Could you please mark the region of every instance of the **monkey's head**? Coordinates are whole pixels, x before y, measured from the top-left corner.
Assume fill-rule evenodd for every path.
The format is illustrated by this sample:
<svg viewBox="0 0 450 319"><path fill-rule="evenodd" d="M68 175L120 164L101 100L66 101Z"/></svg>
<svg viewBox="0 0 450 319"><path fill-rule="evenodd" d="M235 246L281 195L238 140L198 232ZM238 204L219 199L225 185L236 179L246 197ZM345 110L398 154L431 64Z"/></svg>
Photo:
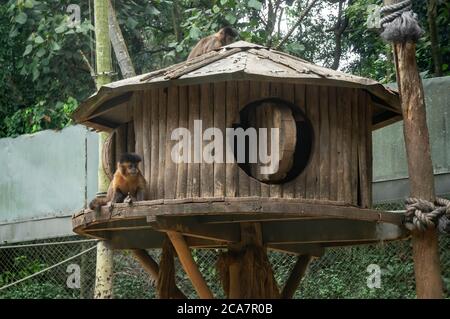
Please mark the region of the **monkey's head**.
<svg viewBox="0 0 450 319"><path fill-rule="evenodd" d="M231 27L229 26L228 26L219 30L218 33L223 45L224 46L232 43L238 36L239 35L237 31Z"/></svg>
<svg viewBox="0 0 450 319"><path fill-rule="evenodd" d="M138 175L140 172L138 167L138 163L142 161L141 157L137 154L133 153L125 153L123 154L122 154L117 165L117 169L119 170L122 175L126 177L129 176L133 177Z"/></svg>

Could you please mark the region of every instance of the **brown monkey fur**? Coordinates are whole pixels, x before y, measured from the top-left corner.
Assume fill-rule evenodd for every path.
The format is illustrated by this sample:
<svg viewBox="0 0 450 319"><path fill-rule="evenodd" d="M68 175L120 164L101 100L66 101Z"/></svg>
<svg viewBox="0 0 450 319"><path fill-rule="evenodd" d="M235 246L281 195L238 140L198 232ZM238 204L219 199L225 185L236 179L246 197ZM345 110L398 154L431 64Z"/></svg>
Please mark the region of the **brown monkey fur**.
<svg viewBox="0 0 450 319"><path fill-rule="evenodd" d="M139 155L132 153L126 153L122 154L118 163L116 171L107 191L107 196L103 198L96 198L91 201L88 207L93 210L99 210L101 206L107 205L109 202L114 203L122 203L126 199L133 201L140 201L144 200L144 197L146 185L146 181L139 169L138 165L142 160Z"/></svg>
<svg viewBox="0 0 450 319"><path fill-rule="evenodd" d="M216 33L201 39L192 50L188 56L188 60L196 57L219 48L226 45L231 44L238 35L238 33L231 27L228 26L221 29Z"/></svg>

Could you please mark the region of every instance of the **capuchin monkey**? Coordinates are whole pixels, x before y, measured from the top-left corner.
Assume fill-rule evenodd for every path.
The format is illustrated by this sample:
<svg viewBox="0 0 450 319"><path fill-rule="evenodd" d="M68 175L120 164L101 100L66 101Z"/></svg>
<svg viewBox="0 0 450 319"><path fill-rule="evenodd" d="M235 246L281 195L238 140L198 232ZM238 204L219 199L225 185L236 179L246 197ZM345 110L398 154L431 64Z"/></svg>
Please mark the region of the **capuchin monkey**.
<svg viewBox="0 0 450 319"><path fill-rule="evenodd" d="M139 155L132 153L123 153L121 156L112 180L110 184L105 198L96 198L91 201L88 207L93 210L100 210L101 206L105 206L109 203L120 203L125 202L140 201L144 200L144 197L146 185L146 181L139 169L138 165L142 160Z"/></svg>
<svg viewBox="0 0 450 319"><path fill-rule="evenodd" d="M192 50L188 56L188 60L196 57L224 46L232 43L238 35L237 31L228 26L221 29L216 33L201 39Z"/></svg>

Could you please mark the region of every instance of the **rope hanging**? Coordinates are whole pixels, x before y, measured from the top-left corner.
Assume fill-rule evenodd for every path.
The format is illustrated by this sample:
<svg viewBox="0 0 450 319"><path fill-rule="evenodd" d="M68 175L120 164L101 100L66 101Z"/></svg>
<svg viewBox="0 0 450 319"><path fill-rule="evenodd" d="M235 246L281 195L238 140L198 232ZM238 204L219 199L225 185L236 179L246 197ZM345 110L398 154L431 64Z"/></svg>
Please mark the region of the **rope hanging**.
<svg viewBox="0 0 450 319"><path fill-rule="evenodd" d="M390 42L409 42L407 41L417 42L423 33L422 29L419 25L416 14L412 11L412 0L406 0L404 1L390 5L386 5L381 8L380 12L383 17L380 21L380 25L384 29L380 36L384 39Z"/></svg>
<svg viewBox="0 0 450 319"><path fill-rule="evenodd" d="M424 231L430 228L438 228L441 233L450 234L450 200L437 197L435 203L430 202L422 199L413 198L409 198L405 200L406 206L406 210L404 224L410 230Z"/></svg>

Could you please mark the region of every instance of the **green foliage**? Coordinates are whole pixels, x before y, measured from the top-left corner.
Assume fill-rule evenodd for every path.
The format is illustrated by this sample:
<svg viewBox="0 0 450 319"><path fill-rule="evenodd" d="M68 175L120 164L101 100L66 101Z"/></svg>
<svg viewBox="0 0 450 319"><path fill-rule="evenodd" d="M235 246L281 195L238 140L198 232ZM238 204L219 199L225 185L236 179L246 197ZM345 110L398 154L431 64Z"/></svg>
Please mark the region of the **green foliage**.
<svg viewBox="0 0 450 319"><path fill-rule="evenodd" d="M0 82L0 136L13 136L24 133L29 133L44 129L58 129L70 124L69 113L78 102L92 93L95 89L94 83L80 53L82 51L89 53L90 47L90 33L93 27L86 18L79 26L68 27L68 19L65 10L70 1L63 1L9 0L6 4L0 5L0 65Z"/></svg>
<svg viewBox="0 0 450 319"><path fill-rule="evenodd" d="M65 103L58 101L53 108L46 107L46 101L39 101L33 106L20 109L10 116L7 116L4 121L6 128L6 134L13 137L20 134L33 133L47 129L60 129L72 123L72 121L69 116L78 107L78 101L71 97L69 97Z"/></svg>
<svg viewBox="0 0 450 319"><path fill-rule="evenodd" d="M19 269L15 272L9 271L3 271L0 275L0 287L11 283L31 275L45 268L46 266L45 264L41 263L37 260L31 260L26 256L18 256L13 259L12 265L11 269Z"/></svg>
<svg viewBox="0 0 450 319"><path fill-rule="evenodd" d="M415 291L413 265L412 257L407 253L411 251L410 245L398 244L397 250L392 246L367 247L363 246L343 249L331 249L319 260L313 262L310 267L304 281L302 281L301 289L297 291L297 297L306 298L394 298L399 299L415 297ZM375 264L381 266L381 288L371 288L367 287L367 279L370 274L367 270L367 265ZM351 272L351 278L348 277Z"/></svg>
<svg viewBox="0 0 450 319"><path fill-rule="evenodd" d="M75 105L86 98L96 90L86 59L94 68L93 9L89 7L89 1L73 0L5 0L0 7L0 137L32 132L42 129L58 129L70 124L67 109L61 105ZM117 17L137 73L141 74L183 61L199 39L215 32L225 25L231 25L239 31L240 39L269 46L276 46L296 22L308 3L306 0L282 1L278 4L283 8L283 17L279 11L271 15L277 1L257 0L136 0L132 1L114 1ZM390 45L382 41L377 32L368 30L366 24L368 4L381 4L382 0L346 0L344 8L349 24L342 36L342 55L340 70L390 83L395 80L395 72ZM336 23L337 1L318 1L281 49L289 53L328 67L332 66L336 45L333 29ZM427 1L414 1L414 8L426 33L417 46L417 58L420 71L424 76L432 76L434 72L427 18ZM439 1L436 20L443 63L442 68L445 75L450 75L450 1ZM81 25L70 27L66 10L68 4L78 4L81 8ZM115 72L120 72L116 60L113 67Z"/></svg>
<svg viewBox="0 0 450 319"><path fill-rule="evenodd" d="M145 272L142 271L141 267L128 252L124 252L123 255L116 254L114 265L116 274L114 278L113 294L116 299L129 299L156 298L155 294L154 283L150 284L149 280L149 275Z"/></svg>
<svg viewBox="0 0 450 319"><path fill-rule="evenodd" d="M25 285L21 285L14 289L8 289L4 292L0 294L0 299L71 299L76 297L74 294L64 289L62 285L58 284L48 283L50 282L42 283L34 282L30 282Z"/></svg>

